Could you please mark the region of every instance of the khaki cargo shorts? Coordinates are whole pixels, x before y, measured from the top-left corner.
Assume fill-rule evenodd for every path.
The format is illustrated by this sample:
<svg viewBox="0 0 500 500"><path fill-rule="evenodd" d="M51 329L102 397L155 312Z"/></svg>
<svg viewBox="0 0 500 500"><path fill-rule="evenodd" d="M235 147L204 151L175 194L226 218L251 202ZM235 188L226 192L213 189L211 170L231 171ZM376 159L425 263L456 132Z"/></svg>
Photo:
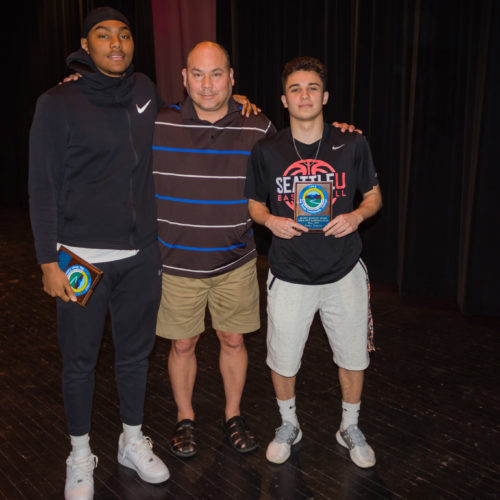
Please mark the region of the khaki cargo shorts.
<svg viewBox="0 0 500 500"><path fill-rule="evenodd" d="M213 328L220 331L243 334L258 330L260 326L259 303L259 291L256 268L256 258L242 266L226 273L211 278L192 278L163 274L162 291L162 297L157 320L156 334L166 339L181 339L190 338L200 334L206 329L205 322L206 306L209 308Z"/></svg>

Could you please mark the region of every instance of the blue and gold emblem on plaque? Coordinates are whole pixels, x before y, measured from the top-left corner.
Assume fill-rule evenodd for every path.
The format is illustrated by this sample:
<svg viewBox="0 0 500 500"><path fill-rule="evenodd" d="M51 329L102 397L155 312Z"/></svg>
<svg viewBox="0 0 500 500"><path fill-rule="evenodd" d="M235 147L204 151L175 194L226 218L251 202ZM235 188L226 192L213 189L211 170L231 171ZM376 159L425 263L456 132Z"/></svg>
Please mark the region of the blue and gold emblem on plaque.
<svg viewBox="0 0 500 500"><path fill-rule="evenodd" d="M77 298L77 303L85 307L95 288L100 281L103 275L102 271L96 267L75 254L65 247L61 246L58 252L58 263L60 268L67 276L70 285Z"/></svg>
<svg viewBox="0 0 500 500"><path fill-rule="evenodd" d="M323 228L331 219L332 209L331 205L332 197L332 182L322 182L313 183L303 182L297 182L295 185L295 196L294 203L295 207L294 216L295 221L308 228L310 232L320 232Z"/></svg>
<svg viewBox="0 0 500 500"><path fill-rule="evenodd" d="M66 269L65 273L68 278L70 285L76 296L84 295L90 288L92 283L92 279L90 273L84 266L80 265L73 265Z"/></svg>
<svg viewBox="0 0 500 500"><path fill-rule="evenodd" d="M326 191L322 186L316 184L312 184L314 185L307 186L302 189L299 194L299 205L306 213L311 214L316 214L322 211L325 207L328 201L329 197Z"/></svg>

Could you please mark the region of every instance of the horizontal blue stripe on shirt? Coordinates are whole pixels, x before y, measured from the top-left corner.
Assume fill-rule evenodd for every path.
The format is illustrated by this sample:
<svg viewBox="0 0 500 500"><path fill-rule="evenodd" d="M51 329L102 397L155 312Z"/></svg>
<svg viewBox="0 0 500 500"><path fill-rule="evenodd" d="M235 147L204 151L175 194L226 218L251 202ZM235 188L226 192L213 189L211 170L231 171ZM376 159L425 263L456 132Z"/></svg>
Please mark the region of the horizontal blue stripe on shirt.
<svg viewBox="0 0 500 500"><path fill-rule="evenodd" d="M153 150L165 151L178 152L192 153L209 154L237 154L250 156L251 152L243 150L226 150L204 149L195 149L175 148L167 147L153 146Z"/></svg>
<svg viewBox="0 0 500 500"><path fill-rule="evenodd" d="M155 197L159 199L172 201L177 202L197 204L209 204L226 205L241 204L248 203L248 199L236 200L196 200L192 199L176 198L168 196L162 196L155 193Z"/></svg>
<svg viewBox="0 0 500 500"><path fill-rule="evenodd" d="M225 247L193 247L181 245L176 245L168 243L164 241L158 236L158 240L165 246L171 248L187 250L194 251L206 252L211 251L228 251L237 248L245 247L248 244L245 242ZM253 230L250 230L249 236L253 235Z"/></svg>

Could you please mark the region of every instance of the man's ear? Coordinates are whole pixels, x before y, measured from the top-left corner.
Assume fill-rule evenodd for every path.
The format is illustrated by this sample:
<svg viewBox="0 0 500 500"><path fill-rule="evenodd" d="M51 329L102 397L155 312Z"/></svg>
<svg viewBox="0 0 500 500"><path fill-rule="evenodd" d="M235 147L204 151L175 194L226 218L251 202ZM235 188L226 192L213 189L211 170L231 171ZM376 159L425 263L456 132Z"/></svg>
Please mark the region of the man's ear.
<svg viewBox="0 0 500 500"><path fill-rule="evenodd" d="M287 100L285 95L281 95L281 100L284 107L284 108L288 108Z"/></svg>
<svg viewBox="0 0 500 500"><path fill-rule="evenodd" d="M81 38L81 47L87 54L89 53L88 44L88 39L86 38Z"/></svg>
<svg viewBox="0 0 500 500"><path fill-rule="evenodd" d="M234 86L235 82L234 81L234 72L233 68L230 68L230 77L232 86Z"/></svg>
<svg viewBox="0 0 500 500"><path fill-rule="evenodd" d="M183 83L185 88L187 88L187 70L188 69L184 68L182 70Z"/></svg>
<svg viewBox="0 0 500 500"><path fill-rule="evenodd" d="M326 105L329 99L329 93L328 91L324 91L323 94L323 105Z"/></svg>

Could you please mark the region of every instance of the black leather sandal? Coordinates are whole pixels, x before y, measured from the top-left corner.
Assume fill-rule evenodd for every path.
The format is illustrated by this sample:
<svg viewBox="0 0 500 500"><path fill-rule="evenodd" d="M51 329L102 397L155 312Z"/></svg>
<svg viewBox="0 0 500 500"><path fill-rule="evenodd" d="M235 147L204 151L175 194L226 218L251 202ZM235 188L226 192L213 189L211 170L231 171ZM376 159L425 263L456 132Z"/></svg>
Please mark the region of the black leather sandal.
<svg viewBox="0 0 500 500"><path fill-rule="evenodd" d="M170 451L175 455L182 458L188 458L194 456L197 452L197 445L195 441L194 434L195 424L193 420L185 419L177 422L175 432L170 445Z"/></svg>
<svg viewBox="0 0 500 500"><path fill-rule="evenodd" d="M225 422L224 427L225 434L229 442L233 449L240 453L248 453L254 451L258 446L255 438L241 416L235 416Z"/></svg>

